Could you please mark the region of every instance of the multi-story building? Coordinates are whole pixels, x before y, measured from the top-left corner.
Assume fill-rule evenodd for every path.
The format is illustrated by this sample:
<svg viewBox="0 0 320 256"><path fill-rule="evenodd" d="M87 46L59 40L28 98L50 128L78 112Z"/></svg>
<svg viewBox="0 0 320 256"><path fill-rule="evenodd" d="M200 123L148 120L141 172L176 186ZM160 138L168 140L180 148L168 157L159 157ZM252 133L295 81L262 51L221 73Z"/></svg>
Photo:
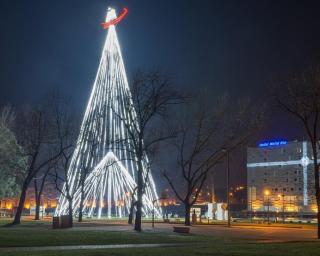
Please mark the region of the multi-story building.
<svg viewBox="0 0 320 256"><path fill-rule="evenodd" d="M261 142L258 147L248 148L247 155L247 171L248 211L255 212L264 212L269 211L287 213L294 213L306 215L314 215L317 210L316 205L314 183L313 158L310 143L306 141L300 142L296 141L288 142L284 140Z"/></svg>

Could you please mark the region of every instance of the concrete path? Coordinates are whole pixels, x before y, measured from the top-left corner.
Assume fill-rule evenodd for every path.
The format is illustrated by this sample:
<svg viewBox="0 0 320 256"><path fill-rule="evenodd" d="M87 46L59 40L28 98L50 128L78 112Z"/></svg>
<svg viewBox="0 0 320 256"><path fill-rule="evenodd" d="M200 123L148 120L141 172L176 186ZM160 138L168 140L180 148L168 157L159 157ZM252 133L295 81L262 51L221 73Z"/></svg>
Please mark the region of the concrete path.
<svg viewBox="0 0 320 256"><path fill-rule="evenodd" d="M176 244L170 243L172 244L166 243L168 244L126 244L104 245L81 245L59 246L50 246L28 247L6 247L0 248L0 253L3 252L8 252L29 251L38 251L69 250L81 250L86 249L84 250L103 249L112 249L133 248L158 248L169 247L173 247L188 246L185 244Z"/></svg>

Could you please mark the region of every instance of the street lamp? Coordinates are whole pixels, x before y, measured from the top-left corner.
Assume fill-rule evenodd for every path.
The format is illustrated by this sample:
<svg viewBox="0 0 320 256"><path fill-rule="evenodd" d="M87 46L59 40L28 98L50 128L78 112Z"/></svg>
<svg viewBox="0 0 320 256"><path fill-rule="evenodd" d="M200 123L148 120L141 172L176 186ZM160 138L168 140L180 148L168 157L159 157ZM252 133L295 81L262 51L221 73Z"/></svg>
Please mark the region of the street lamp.
<svg viewBox="0 0 320 256"><path fill-rule="evenodd" d="M270 203L269 199L270 201L269 194L270 196L270 192L269 190L265 190L264 193L267 198L267 221L269 225L270 223L269 213L270 209Z"/></svg>
<svg viewBox="0 0 320 256"><path fill-rule="evenodd" d="M155 205L154 207L155 202L159 200L159 198L152 201L153 206L152 215L152 228L154 228L155 216L154 217L155 213Z"/></svg>
<svg viewBox="0 0 320 256"><path fill-rule="evenodd" d="M155 204L156 202L167 198L161 197L160 198L154 199L152 202L153 206L152 215L152 228L154 228L155 218Z"/></svg>
<svg viewBox="0 0 320 256"><path fill-rule="evenodd" d="M279 199L281 196L282 198L282 222L285 223L285 208L284 199L285 195L283 194L278 194Z"/></svg>
<svg viewBox="0 0 320 256"><path fill-rule="evenodd" d="M222 149L222 152L225 153L226 153L227 161L227 202L228 218L228 227L231 227L231 219L230 202L230 192L229 194L230 190L230 166L229 155L229 151L225 149Z"/></svg>
<svg viewBox="0 0 320 256"><path fill-rule="evenodd" d="M250 207L251 211L250 216L250 220L252 223L253 219L253 215L252 217L253 213L253 207L252 192L252 186L248 187L249 190L250 188Z"/></svg>

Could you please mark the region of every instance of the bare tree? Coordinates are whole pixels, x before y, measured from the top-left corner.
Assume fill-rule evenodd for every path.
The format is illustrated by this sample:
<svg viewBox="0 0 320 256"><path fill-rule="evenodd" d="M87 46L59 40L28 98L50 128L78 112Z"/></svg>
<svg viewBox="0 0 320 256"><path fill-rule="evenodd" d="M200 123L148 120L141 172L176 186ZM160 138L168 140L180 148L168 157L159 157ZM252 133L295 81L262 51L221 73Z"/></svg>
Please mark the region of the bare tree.
<svg viewBox="0 0 320 256"><path fill-rule="evenodd" d="M73 224L73 205L74 191L72 191L70 187L71 187L68 171L69 166L72 155L72 150L68 151L64 151L54 167L54 181L56 188L61 194L61 195L65 197L68 202L68 210L69 222L72 228ZM64 185L62 189L61 184L65 184Z"/></svg>
<svg viewBox="0 0 320 256"><path fill-rule="evenodd" d="M52 94L51 100L51 104L53 111L53 120L56 126L56 130L57 142L58 148L61 153L60 156L56 162L55 169L55 184L57 189L68 201L68 206L69 222L72 227L73 224L73 195L74 191L71 191L70 186L69 176L68 170L70 162L73 152L75 141L75 137L77 129L75 127L77 126L76 121L71 105L70 98L60 94L58 91ZM64 189L59 189L59 180L64 182ZM58 173L62 170L62 178Z"/></svg>
<svg viewBox="0 0 320 256"><path fill-rule="evenodd" d="M98 140L98 134L91 131L90 130L88 136L83 136L83 140L77 143L83 144L81 143L87 142L88 147L87 145L86 152L83 153L88 156L89 162L88 164L85 158L81 158L80 168L80 175L78 184L78 188L80 188L80 202L78 216L78 222L82 222L83 218L83 212L85 196L86 196L85 189L85 182L87 177L94 168L93 160L95 159L94 156L95 156L97 152ZM100 122L100 118L96 118L99 119L95 122Z"/></svg>
<svg viewBox="0 0 320 256"><path fill-rule="evenodd" d="M144 173L144 164L147 158L147 154L151 152L155 145L168 139L173 137L173 134L166 134L160 129L162 120L166 117L168 109L170 106L182 103L184 98L173 86L172 81L169 77L158 71L145 72L139 71L134 74L131 89L131 94L127 94L124 100L125 116L113 109L113 112L123 121L128 132L128 137L116 142L120 145L124 142L129 146L125 149L130 149L134 155L134 160L137 166L137 180L136 201L133 205L136 207L135 230L141 232L142 204L142 199L149 176L148 173Z"/></svg>
<svg viewBox="0 0 320 256"><path fill-rule="evenodd" d="M54 135L53 127L48 119L49 113L43 105L38 107L28 108L22 115L20 119L20 128L18 141L22 146L28 158L28 165L25 178L23 182L22 188L18 205L14 219L12 224L20 224L21 215L26 197L26 193L29 186L36 174L47 165L58 158L69 145L53 150L56 139ZM48 150L52 152L48 155Z"/></svg>
<svg viewBox="0 0 320 256"><path fill-rule="evenodd" d="M131 203L129 211L128 224L130 224L130 226L133 222L134 216L133 217L134 213L134 209L136 205L135 195L137 188L136 186L133 191L130 196L131 196Z"/></svg>
<svg viewBox="0 0 320 256"><path fill-rule="evenodd" d="M80 199L78 211L78 222L82 222L83 218L84 203L86 196L85 182L88 176L97 164L97 157L100 153L101 149L99 149L99 133L96 132L99 128L103 119L103 115L97 110L94 110L97 112L89 125L93 124L95 126L91 129L84 129L84 133L77 142L78 145L86 145L84 152L81 153L86 157L80 157L80 164L79 177L77 181L76 190L80 188Z"/></svg>
<svg viewBox="0 0 320 256"><path fill-rule="evenodd" d="M47 181L47 179L52 168L53 168L52 163L49 163L46 167L45 165L44 171L40 172L34 176L34 190L36 207L35 210L35 220L39 220L40 218L41 199L43 192L44 186Z"/></svg>
<svg viewBox="0 0 320 256"><path fill-rule="evenodd" d="M317 230L318 239L320 239L320 199L319 176L319 164L318 160L319 150L319 139L320 101L320 66L311 67L307 72L303 72L295 75L291 78L283 82L280 82L276 88L275 96L276 100L281 107L295 117L303 126L310 141L312 148L314 179L314 188L317 206L318 232Z"/></svg>
<svg viewBox="0 0 320 256"><path fill-rule="evenodd" d="M26 197L26 193L29 186L35 177L43 170L50 169L57 160L61 157L63 153L71 147L71 142L65 139L69 138L69 134L71 130L70 111L67 107L69 104L69 100L56 91L50 91L45 97L42 104L35 107L28 107L23 111L21 113L18 120L18 125L19 129L17 130L18 138L18 142L21 144L28 159L28 165L20 196L18 207L12 224L19 224ZM44 182L40 187L36 197L38 204L38 208L40 205L40 197L44 186ZM41 190L40 196L38 195Z"/></svg>
<svg viewBox="0 0 320 256"><path fill-rule="evenodd" d="M185 210L185 225L190 226L190 210L196 201L209 173L224 157L227 152L232 150L238 145L244 142L253 129L247 129L253 123L257 124L257 117L253 117L248 114L252 112L248 101L242 101L237 104L231 104L227 97L225 96L218 99L216 104L210 104L210 108L205 106L201 103L197 102L195 107L187 109L186 114L183 119L178 121L179 131L179 135L172 143L177 154L175 168L180 174L164 172L163 175L179 200L184 204ZM247 118L251 116L252 120Z"/></svg>

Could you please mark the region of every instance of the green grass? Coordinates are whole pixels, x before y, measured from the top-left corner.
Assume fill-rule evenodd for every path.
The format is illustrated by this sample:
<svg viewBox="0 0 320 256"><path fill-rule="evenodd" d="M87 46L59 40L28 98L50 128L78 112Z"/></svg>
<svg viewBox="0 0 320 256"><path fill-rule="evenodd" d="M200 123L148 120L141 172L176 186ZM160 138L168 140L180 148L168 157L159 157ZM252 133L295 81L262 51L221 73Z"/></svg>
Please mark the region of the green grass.
<svg viewBox="0 0 320 256"><path fill-rule="evenodd" d="M38 222L30 221L24 221L21 225L14 227L0 227L0 255L11 256L71 256L75 255L80 256L128 255L133 256L137 255L142 256L149 255L160 256L188 256L195 255L200 256L211 255L228 256L226 255L245 256L263 256L267 255L278 256L298 256L320 255L320 242L271 243L265 244L252 241L237 240L219 237L192 235L180 235L169 233L161 233L145 232L137 233L128 231L124 232L116 231L105 231L78 229L52 230L49 222L43 221ZM86 250L44 251L3 251L2 247L46 246L61 245L126 244L140 244L143 243L182 243L182 247L122 249L106 249Z"/></svg>
<svg viewBox="0 0 320 256"><path fill-rule="evenodd" d="M5 218L0 218L0 226L2 226L11 222L12 220L13 219Z"/></svg>
<svg viewBox="0 0 320 256"><path fill-rule="evenodd" d="M128 255L133 256L137 255L142 256L150 255L157 256L189 256L193 255L202 256L208 255L231 256L265 256L269 255L276 256L315 256L320 255L319 247L320 243L293 243L271 244L254 244L220 243L210 244L206 243L193 246L171 248L161 248L117 249L81 250L37 252L9 252L4 255L9 256L71 256L75 255L80 256L99 256L114 255L121 256Z"/></svg>
<svg viewBox="0 0 320 256"><path fill-rule="evenodd" d="M201 238L194 238L190 236L184 236L172 234L173 235L159 233L141 232L143 233L128 232L94 231L72 230L57 230L35 229L11 228L0 228L0 247L33 246L71 245L77 245L82 244L86 245L99 244L123 244L156 243L181 243L190 242L194 240L198 240Z"/></svg>

